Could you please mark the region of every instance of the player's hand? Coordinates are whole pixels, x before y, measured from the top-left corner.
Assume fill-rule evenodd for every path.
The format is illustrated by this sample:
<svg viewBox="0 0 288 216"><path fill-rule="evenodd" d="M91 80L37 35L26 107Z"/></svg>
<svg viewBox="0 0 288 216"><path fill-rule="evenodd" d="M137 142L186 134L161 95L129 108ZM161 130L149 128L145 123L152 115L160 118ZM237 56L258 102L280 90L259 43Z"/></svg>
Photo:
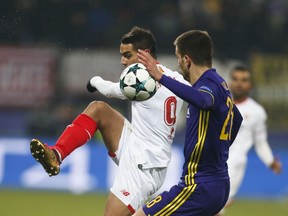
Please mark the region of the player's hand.
<svg viewBox="0 0 288 216"><path fill-rule="evenodd" d="M276 174L281 174L282 170L282 165L278 158L275 158L271 165L270 164L270 169Z"/></svg>
<svg viewBox="0 0 288 216"><path fill-rule="evenodd" d="M90 79L87 83L86 87L88 91L92 93L98 90L93 86L91 84L91 80L94 78Z"/></svg>
<svg viewBox="0 0 288 216"><path fill-rule="evenodd" d="M163 74L159 71L154 58L150 55L150 53L143 50L138 49L138 54L137 52L138 60L138 61L144 65L147 69L147 70L151 76L152 77L157 81L159 81L161 78Z"/></svg>

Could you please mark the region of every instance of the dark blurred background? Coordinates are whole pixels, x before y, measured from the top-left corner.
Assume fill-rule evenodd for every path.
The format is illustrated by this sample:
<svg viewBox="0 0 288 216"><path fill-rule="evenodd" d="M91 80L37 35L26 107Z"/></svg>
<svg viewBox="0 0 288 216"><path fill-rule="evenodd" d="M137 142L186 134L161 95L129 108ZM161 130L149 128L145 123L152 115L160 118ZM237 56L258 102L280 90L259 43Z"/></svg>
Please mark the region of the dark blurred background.
<svg viewBox="0 0 288 216"><path fill-rule="evenodd" d="M287 53L288 45L287 37L288 31L288 2L284 0L244 0L240 1L236 0L159 0L155 1L127 0L116 1L108 0L30 0L12 0L0 2L1 44L18 45L53 44L62 48L72 48L81 47L98 48L117 47L120 37L134 25L140 25L151 29L157 37L160 51L172 53L173 49L171 43L179 33L191 29L205 29L210 33L214 41L218 57L247 59L247 55L253 52L262 52Z"/></svg>

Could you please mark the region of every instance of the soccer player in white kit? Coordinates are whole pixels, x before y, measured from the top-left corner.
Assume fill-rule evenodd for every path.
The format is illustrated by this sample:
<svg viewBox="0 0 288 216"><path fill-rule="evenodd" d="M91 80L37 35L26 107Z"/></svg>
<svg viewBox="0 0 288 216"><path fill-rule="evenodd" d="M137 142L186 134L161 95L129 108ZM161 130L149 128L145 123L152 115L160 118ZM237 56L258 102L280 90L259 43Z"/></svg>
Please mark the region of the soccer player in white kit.
<svg viewBox="0 0 288 216"><path fill-rule="evenodd" d="M250 92L252 88L251 75L247 68L243 66L235 66L230 72L230 82L229 87L236 105L243 117L243 121L237 136L229 151L228 168L230 179L230 192L228 201L226 207L232 204L235 196L236 195L241 184L245 173L247 162L247 156L249 151L254 145L256 153L266 166L270 168L273 172L277 174L281 173L281 163L273 155L267 139L267 130L266 125L267 115L263 107L249 96Z"/></svg>
<svg viewBox="0 0 288 216"><path fill-rule="evenodd" d="M118 166L118 171L115 178L114 183L110 190L105 210L105 215L121 216L132 215L136 209L142 206L147 199L160 188L164 181L166 173L166 169L170 161L171 155L171 145L175 134L177 118L180 112L183 101L164 86L159 85L156 94L151 98L145 101L139 102L132 101L132 121L131 123L118 112L105 103L97 101L92 102L88 106L64 131L54 146L50 147L47 146L37 139L32 140L30 146L32 155L44 168L50 176L59 174L61 161L77 148L89 141L98 128L101 133L110 156ZM148 30L137 27L133 27L131 31L122 37L120 46L121 62L125 67L138 62L137 50L140 49L150 52L156 62L156 42L152 33ZM121 92L119 83L103 80L100 76L95 76L87 83L87 89L91 92L98 90L102 94L108 97L127 99ZM159 70L165 74L179 81L191 85L178 72L174 72L162 65L158 63Z"/></svg>

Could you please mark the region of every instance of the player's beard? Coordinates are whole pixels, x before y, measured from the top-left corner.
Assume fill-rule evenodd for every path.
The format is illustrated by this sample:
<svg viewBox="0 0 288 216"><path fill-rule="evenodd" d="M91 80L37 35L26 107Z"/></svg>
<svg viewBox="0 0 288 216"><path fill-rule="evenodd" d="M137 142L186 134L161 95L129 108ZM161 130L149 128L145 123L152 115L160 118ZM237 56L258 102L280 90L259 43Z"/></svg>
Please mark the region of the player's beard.
<svg viewBox="0 0 288 216"><path fill-rule="evenodd" d="M189 83L190 81L190 74L188 73L183 72L183 75L184 79L188 81Z"/></svg>
<svg viewBox="0 0 288 216"><path fill-rule="evenodd" d="M233 91L235 92L232 91L233 99L236 101L241 101L245 99L249 96L249 92L237 92Z"/></svg>
<svg viewBox="0 0 288 216"><path fill-rule="evenodd" d="M187 70L187 66L186 68L183 61L180 63L178 64L180 65L178 65L180 69L182 76L183 74L184 79L188 81L189 83L190 81L190 74L188 68Z"/></svg>

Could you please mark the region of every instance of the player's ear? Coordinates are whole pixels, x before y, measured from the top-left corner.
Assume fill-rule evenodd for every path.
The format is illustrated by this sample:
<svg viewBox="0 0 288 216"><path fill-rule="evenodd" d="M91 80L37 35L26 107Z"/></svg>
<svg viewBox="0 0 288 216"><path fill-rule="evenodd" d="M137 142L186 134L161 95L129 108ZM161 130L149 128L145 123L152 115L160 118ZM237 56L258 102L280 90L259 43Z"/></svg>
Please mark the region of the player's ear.
<svg viewBox="0 0 288 216"><path fill-rule="evenodd" d="M184 61L187 68L188 69L189 69L192 61L190 57L187 55L184 56Z"/></svg>

